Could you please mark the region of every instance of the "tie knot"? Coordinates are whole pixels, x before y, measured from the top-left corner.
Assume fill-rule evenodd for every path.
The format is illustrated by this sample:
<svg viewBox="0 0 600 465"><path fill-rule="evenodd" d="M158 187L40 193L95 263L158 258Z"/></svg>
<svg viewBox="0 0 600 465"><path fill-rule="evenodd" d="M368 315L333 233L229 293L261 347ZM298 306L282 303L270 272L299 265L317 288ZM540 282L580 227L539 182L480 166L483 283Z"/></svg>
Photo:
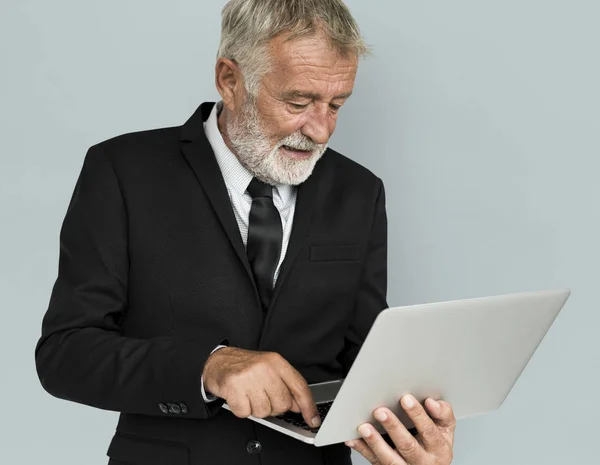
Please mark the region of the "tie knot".
<svg viewBox="0 0 600 465"><path fill-rule="evenodd" d="M247 191L252 198L263 197L273 198L272 190L272 186L269 185L261 181L254 177L248 186Z"/></svg>

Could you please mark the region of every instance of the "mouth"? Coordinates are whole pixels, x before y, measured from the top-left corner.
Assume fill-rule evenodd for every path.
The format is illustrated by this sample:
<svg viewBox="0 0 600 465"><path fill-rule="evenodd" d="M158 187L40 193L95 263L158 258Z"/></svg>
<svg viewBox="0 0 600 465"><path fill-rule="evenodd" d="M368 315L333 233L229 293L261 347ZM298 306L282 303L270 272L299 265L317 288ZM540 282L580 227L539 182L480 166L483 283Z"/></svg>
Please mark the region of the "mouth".
<svg viewBox="0 0 600 465"><path fill-rule="evenodd" d="M287 146L288 145L283 145L281 148L293 156L299 158L307 158L311 156L313 152L314 151L308 150L301 150Z"/></svg>

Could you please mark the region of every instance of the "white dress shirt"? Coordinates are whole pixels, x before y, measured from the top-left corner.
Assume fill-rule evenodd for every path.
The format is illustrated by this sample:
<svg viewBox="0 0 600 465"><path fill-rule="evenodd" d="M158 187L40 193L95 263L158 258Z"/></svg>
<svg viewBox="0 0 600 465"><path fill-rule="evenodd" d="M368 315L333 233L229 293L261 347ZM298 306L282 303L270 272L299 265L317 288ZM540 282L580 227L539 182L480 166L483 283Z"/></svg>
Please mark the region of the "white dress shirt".
<svg viewBox="0 0 600 465"><path fill-rule="evenodd" d="M252 174L241 164L235 154L233 154L226 144L218 127L218 117L222 108L222 102L218 102L214 107L208 119L204 124L205 134L213 150L225 182L233 210L244 246L247 245L249 218L252 201L252 197L245 191L253 178ZM280 214L283 232L282 251L274 276L274 286L287 250L291 233L296 203L297 187L288 185L278 184L273 187L273 202ZM201 381L201 390L205 402L216 401L217 397L208 397L205 392L202 376ZM217 346L213 352L221 348L226 346Z"/></svg>

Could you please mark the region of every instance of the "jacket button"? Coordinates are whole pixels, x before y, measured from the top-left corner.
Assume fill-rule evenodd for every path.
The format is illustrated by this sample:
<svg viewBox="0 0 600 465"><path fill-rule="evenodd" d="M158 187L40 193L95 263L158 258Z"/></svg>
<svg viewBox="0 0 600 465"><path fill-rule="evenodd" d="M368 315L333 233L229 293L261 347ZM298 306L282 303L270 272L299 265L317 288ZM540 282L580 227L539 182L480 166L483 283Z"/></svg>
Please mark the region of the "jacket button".
<svg viewBox="0 0 600 465"><path fill-rule="evenodd" d="M162 413L167 414L169 413L168 406L163 403L159 403L159 409L160 409Z"/></svg>
<svg viewBox="0 0 600 465"><path fill-rule="evenodd" d="M262 451L262 446L260 442L256 440L251 440L247 445L247 451L248 453L253 455L258 454Z"/></svg>
<svg viewBox="0 0 600 465"><path fill-rule="evenodd" d="M188 413L188 409L187 405L183 403L179 403L179 408L180 406L181 412L182 414L186 414Z"/></svg>
<svg viewBox="0 0 600 465"><path fill-rule="evenodd" d="M181 413L181 409L179 405L177 404L169 404L169 412L173 413L173 414L177 415Z"/></svg>

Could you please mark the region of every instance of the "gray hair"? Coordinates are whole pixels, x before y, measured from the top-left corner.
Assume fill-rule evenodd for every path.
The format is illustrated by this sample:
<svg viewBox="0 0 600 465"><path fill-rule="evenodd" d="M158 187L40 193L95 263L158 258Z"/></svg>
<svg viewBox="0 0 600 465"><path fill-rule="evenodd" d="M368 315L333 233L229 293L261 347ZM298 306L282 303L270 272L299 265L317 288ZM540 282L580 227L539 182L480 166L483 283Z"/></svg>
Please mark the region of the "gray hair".
<svg viewBox="0 0 600 465"><path fill-rule="evenodd" d="M345 59L355 55L359 58L370 55L369 47L365 44L358 27L349 10L342 0L230 0L222 10L222 33L217 58L229 58L237 63L243 75L246 89L250 97L257 97L261 78L271 70L271 58L268 48L268 43L282 32L288 33L286 41L305 36L310 36L322 32L335 50Z"/></svg>

